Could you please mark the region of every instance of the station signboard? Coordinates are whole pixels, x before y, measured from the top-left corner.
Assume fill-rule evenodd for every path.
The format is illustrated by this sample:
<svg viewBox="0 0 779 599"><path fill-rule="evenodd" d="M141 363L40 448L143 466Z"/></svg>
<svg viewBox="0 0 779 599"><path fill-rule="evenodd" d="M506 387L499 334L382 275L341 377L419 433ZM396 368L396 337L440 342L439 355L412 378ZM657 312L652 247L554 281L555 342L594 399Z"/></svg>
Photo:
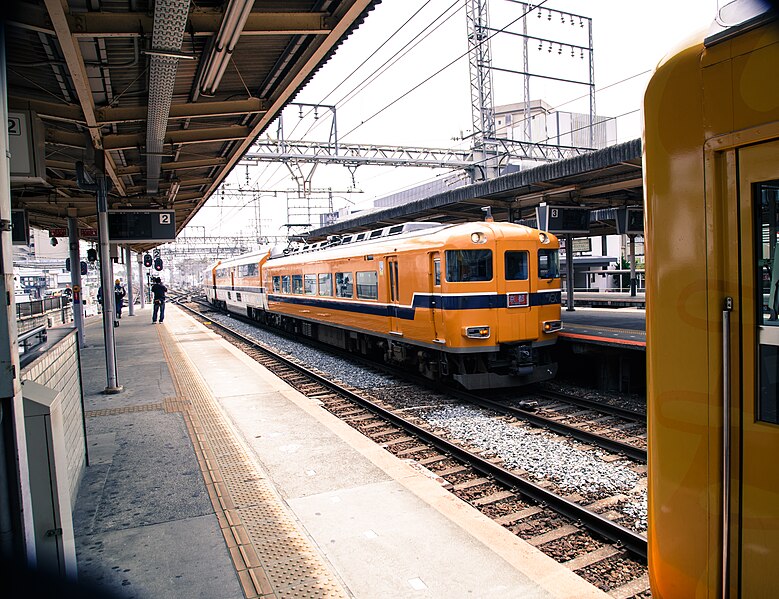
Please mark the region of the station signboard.
<svg viewBox="0 0 779 599"><path fill-rule="evenodd" d="M176 236L175 215L174 210L159 210L155 211L141 210L108 210L108 219L109 238L111 243L138 242L163 242L174 241Z"/></svg>
<svg viewBox="0 0 779 599"><path fill-rule="evenodd" d="M644 231L643 207L625 207L617 210L616 221L616 226L618 234L635 235L643 235Z"/></svg>
<svg viewBox="0 0 779 599"><path fill-rule="evenodd" d="M536 216L539 229L556 234L574 234L589 235L590 213L589 208L561 206L549 206L545 204L541 204L536 209Z"/></svg>
<svg viewBox="0 0 779 599"><path fill-rule="evenodd" d="M91 228L79 228L79 238L87 240L97 240L98 236L98 232L97 229ZM67 228L63 227L61 228L55 228L49 229L49 236L52 237L64 238L69 236L69 232Z"/></svg>
<svg viewBox="0 0 779 599"><path fill-rule="evenodd" d="M27 211L22 209L12 209L12 245L29 245L29 225Z"/></svg>
<svg viewBox="0 0 779 599"><path fill-rule="evenodd" d="M12 184L31 183L46 184L45 145L44 127L41 120L34 111L12 111L7 113L7 130L8 148L10 159L10 178Z"/></svg>

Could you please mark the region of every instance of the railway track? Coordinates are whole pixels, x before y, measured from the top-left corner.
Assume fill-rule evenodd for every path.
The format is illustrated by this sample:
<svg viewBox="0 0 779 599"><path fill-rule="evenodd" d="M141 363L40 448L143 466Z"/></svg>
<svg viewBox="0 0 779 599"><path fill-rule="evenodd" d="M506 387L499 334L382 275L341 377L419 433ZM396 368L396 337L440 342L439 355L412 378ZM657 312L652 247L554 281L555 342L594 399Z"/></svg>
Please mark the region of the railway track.
<svg viewBox="0 0 779 599"><path fill-rule="evenodd" d="M647 460L645 414L555 391L534 391L517 401L515 395L501 394L495 399L481 394L450 388L447 393L461 400L507 416L528 422L533 425L628 458L646 464ZM294 338L299 342L307 343L359 363L368 368L374 368L405 380L436 390L441 385L402 369L374 362L307 339ZM231 318L236 318L253 326L259 326L254 322L231 314ZM214 310L207 302L196 302L207 310ZM580 406L582 410L568 410L569 405ZM604 419L604 415L612 417Z"/></svg>
<svg viewBox="0 0 779 599"><path fill-rule="evenodd" d="M625 498L618 493L592 501L573 493L560 493L548 488L544 481L535 482L523 470L508 467L500 459L443 435L439 427L431 426L408 401L398 409L385 397L377 399L356 388L329 379L324 374L283 356L275 349L267 348L224 325L211 321L213 326L264 366L306 395L318 401L327 409L402 459L411 460L437 477L454 493L516 534L616 597L647 597L646 542L644 536L614 520L623 517L615 508ZM436 399L425 388L417 403L435 403ZM449 397L447 391L436 406L459 403ZM395 385L390 388L408 400L409 387L400 389Z"/></svg>

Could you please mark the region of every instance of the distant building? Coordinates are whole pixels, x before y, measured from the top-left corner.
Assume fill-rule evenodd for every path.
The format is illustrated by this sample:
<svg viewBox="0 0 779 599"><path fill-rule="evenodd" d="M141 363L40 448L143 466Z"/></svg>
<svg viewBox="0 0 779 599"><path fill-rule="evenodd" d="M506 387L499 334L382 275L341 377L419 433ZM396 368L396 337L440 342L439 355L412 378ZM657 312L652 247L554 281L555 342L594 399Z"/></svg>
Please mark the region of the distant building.
<svg viewBox="0 0 779 599"><path fill-rule="evenodd" d="M526 102L495 106L496 135L500 138L572 147L590 148L590 115L556 110L542 100L532 100L528 105L526 115ZM616 119L596 115L594 119L592 149L601 149L617 143ZM525 123L527 117L530 121L530 138L527 137Z"/></svg>

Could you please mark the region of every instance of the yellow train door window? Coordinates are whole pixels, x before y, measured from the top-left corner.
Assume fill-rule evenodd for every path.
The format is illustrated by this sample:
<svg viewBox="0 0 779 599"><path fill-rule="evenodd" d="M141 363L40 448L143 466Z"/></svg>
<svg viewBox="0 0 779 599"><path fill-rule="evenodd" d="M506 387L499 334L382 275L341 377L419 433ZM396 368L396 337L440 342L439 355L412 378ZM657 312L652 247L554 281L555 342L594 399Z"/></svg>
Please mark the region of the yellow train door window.
<svg viewBox="0 0 779 599"><path fill-rule="evenodd" d="M737 528L739 588L741 598L779 596L779 579L775 572L779 559L779 387L776 382L779 371L779 321L776 316L779 305L779 140L739 149L738 155L739 189L741 224L740 323L742 383L740 433L741 448L739 492L740 498L740 518L734 524Z"/></svg>

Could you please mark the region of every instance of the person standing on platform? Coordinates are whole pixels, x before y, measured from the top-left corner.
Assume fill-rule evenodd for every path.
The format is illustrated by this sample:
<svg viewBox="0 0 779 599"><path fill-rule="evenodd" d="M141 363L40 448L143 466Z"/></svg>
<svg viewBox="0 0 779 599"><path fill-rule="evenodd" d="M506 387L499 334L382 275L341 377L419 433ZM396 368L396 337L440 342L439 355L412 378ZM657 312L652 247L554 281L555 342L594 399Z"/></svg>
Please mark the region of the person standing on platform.
<svg viewBox="0 0 779 599"><path fill-rule="evenodd" d="M158 314L159 312L159 321L161 324L164 320L165 310L165 303L167 287L162 284L160 277L157 277L151 288L151 290L153 297L153 323L157 323Z"/></svg>
<svg viewBox="0 0 779 599"><path fill-rule="evenodd" d="M121 319L122 315L122 309L124 302L124 298L126 295L126 291L124 287L121 282L121 279L116 279L114 289L116 309L116 316L117 320L115 320L114 326L119 326L118 319Z"/></svg>

